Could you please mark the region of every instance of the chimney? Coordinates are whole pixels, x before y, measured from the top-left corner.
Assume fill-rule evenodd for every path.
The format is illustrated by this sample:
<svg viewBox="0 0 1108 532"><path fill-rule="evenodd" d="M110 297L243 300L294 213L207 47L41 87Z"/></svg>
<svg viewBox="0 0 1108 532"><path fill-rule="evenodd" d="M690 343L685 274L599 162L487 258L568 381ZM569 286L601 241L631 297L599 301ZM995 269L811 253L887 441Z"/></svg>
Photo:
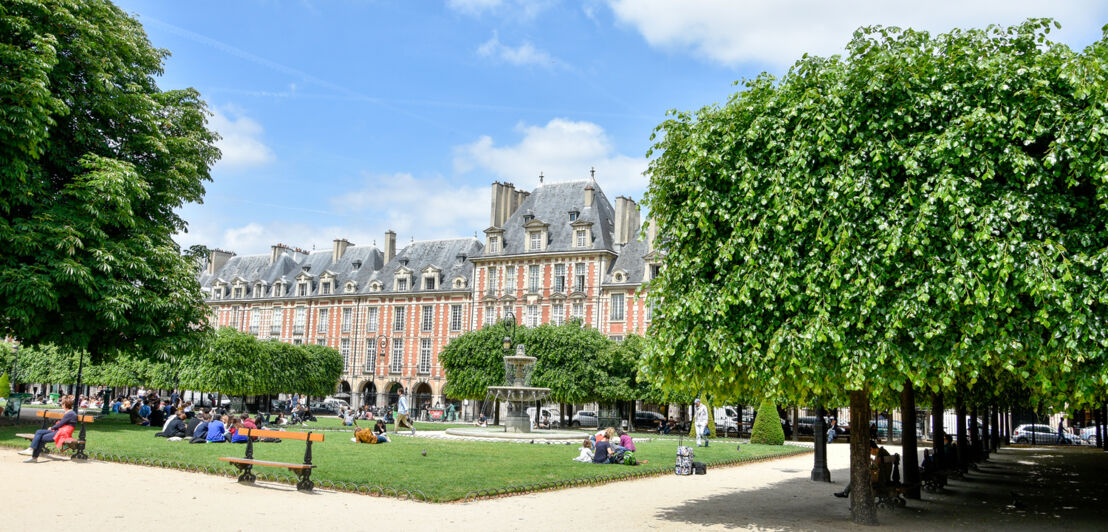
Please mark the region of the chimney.
<svg viewBox="0 0 1108 532"><path fill-rule="evenodd" d="M616 197L615 212L615 226L614 230L615 234L616 244L620 245L624 245L636 239L637 233L640 229L639 209L636 203L629 198L622 196Z"/></svg>
<svg viewBox="0 0 1108 532"><path fill-rule="evenodd" d="M500 182L494 181L491 186L490 207L490 226L495 227L500 227L499 223L501 222L499 215L500 209L499 209L502 199L502 186Z"/></svg>
<svg viewBox="0 0 1108 532"><path fill-rule="evenodd" d="M384 262L387 263L395 257L396 253L396 233L389 229L385 234L385 239Z"/></svg>
<svg viewBox="0 0 1108 532"><path fill-rule="evenodd" d="M509 212L509 216L515 212L523 203L530 194L530 193L523 190L519 190L515 192L515 204L511 211Z"/></svg>
<svg viewBox="0 0 1108 532"><path fill-rule="evenodd" d="M224 266L231 257L235 256L235 253L214 248L209 251L209 261L207 271L210 274L214 274Z"/></svg>
<svg viewBox="0 0 1108 532"><path fill-rule="evenodd" d="M332 262L337 262L343 255L348 247L352 245L347 239L335 239L333 249Z"/></svg>
<svg viewBox="0 0 1108 532"><path fill-rule="evenodd" d="M584 206L587 208L592 207L594 199L595 188L590 184L585 186L584 191Z"/></svg>
<svg viewBox="0 0 1108 532"><path fill-rule="evenodd" d="M284 252L290 249L289 247L283 244L279 243L278 244L271 246L271 257L270 264L274 263L280 256Z"/></svg>
<svg viewBox="0 0 1108 532"><path fill-rule="evenodd" d="M654 245L657 232L657 226L655 220L652 218L648 220L647 225L646 233L647 249L648 253L654 251Z"/></svg>

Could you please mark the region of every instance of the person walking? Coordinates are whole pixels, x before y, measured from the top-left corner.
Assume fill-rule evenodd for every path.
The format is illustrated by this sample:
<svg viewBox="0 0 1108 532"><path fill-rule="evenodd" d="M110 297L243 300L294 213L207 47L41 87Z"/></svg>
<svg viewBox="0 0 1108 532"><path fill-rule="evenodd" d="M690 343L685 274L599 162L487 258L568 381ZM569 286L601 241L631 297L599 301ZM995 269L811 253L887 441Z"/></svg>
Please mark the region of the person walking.
<svg viewBox="0 0 1108 532"><path fill-rule="evenodd" d="M399 432L400 428L405 425L410 428L412 437L415 435L414 424L409 417L409 413L408 400L404 394L404 390L401 387L397 392L399 397L398 398L396 425L396 431Z"/></svg>
<svg viewBox="0 0 1108 532"><path fill-rule="evenodd" d="M1064 438L1064 421L1066 417L1062 416L1059 422L1057 432L1057 444L1060 445L1067 443Z"/></svg>
<svg viewBox="0 0 1108 532"><path fill-rule="evenodd" d="M694 399L694 422L696 434L697 446L708 447L709 444L708 415L707 407L701 402L699 398Z"/></svg>

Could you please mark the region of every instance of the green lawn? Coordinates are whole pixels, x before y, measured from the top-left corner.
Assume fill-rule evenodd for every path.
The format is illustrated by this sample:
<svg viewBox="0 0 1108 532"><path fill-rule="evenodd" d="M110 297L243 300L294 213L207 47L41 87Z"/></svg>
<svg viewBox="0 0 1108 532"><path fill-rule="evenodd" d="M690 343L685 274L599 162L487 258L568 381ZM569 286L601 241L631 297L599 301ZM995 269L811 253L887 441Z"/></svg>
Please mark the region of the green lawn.
<svg viewBox="0 0 1108 532"><path fill-rule="evenodd" d="M638 467L584 464L571 461L577 454L577 446L458 441L396 436L393 442L381 445L354 444L349 433L328 431L324 442L313 444L313 461L318 467L312 475L316 479L422 491L431 501L450 501L464 498L468 492L548 482L600 477L630 471L672 470L677 442L673 439L639 443L636 456L649 462ZM157 429L130 425L125 415L111 415L88 426L88 451L155 460L178 462L225 469L229 466L217 458L222 456L243 457L246 447L240 444L189 444L185 442L170 442L153 436ZM743 445L741 453L731 445L718 445L696 450L696 460L707 462L746 460L807 451L795 447ZM255 459L302 463L305 447L302 442L287 440L280 443L255 443ZM19 432L31 432L38 426L0 427L0 446L25 447L27 442L13 435ZM274 468L258 468L255 472L288 473Z"/></svg>

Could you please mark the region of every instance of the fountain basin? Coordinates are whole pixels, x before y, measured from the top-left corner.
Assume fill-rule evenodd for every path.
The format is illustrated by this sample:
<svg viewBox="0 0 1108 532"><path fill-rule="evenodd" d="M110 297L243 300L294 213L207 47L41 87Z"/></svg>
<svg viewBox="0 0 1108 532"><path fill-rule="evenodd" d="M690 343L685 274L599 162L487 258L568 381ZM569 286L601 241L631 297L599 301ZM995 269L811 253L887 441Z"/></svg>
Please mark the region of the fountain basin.
<svg viewBox="0 0 1108 532"><path fill-rule="evenodd" d="M512 402L515 401L529 401L531 402L541 400L548 396L551 390L547 388L520 386L487 386L488 394L502 401Z"/></svg>

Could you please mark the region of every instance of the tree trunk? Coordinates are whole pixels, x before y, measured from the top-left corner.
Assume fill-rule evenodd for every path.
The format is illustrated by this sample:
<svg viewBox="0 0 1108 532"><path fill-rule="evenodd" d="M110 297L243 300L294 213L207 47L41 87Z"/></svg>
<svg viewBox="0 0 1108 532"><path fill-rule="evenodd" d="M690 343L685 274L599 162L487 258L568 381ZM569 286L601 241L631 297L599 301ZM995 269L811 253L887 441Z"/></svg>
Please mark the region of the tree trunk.
<svg viewBox="0 0 1108 532"><path fill-rule="evenodd" d="M940 468L945 467L947 460L944 450L945 437L944 422L944 414L945 406L943 402L943 397L941 392L935 392L932 396L932 407L931 411L932 419L932 426L933 458Z"/></svg>
<svg viewBox="0 0 1108 532"><path fill-rule="evenodd" d="M850 461L851 491L850 505L853 523L865 525L877 525L876 507L871 485L870 460L869 448L870 434L869 426L870 408L868 393L864 390L850 391L850 414L851 420Z"/></svg>
<svg viewBox="0 0 1108 532"><path fill-rule="evenodd" d="M1096 448L1103 448L1102 433L1102 422L1103 424L1102 409L1097 406L1094 410L1095 438Z"/></svg>
<svg viewBox="0 0 1108 532"><path fill-rule="evenodd" d="M957 461L959 468L963 470L967 469L969 460L968 449L968 443L966 421L966 409L963 398L959 395L956 399L955 407L956 413L956 421Z"/></svg>
<svg viewBox="0 0 1108 532"><path fill-rule="evenodd" d="M970 451L969 455L971 462L977 462L982 459L981 450L980 432L982 427L979 415L979 411L978 406L974 405L969 408L970 423L969 424Z"/></svg>
<svg viewBox="0 0 1108 532"><path fill-rule="evenodd" d="M920 478L918 464L916 427L917 427L915 399L912 381L907 380L901 394L902 428L902 451L903 455L902 468L904 475L904 484L908 486L904 496L911 499L920 499Z"/></svg>
<svg viewBox="0 0 1108 532"><path fill-rule="evenodd" d="M986 404L983 409L984 415L980 418L981 426L981 460L987 460L992 448L990 444L991 439L990 434L991 425L990 416L990 407Z"/></svg>
<svg viewBox="0 0 1108 532"><path fill-rule="evenodd" d="M999 452L1000 430L1000 415L998 406L995 402L991 407L992 415L992 420L990 438L990 447L992 452Z"/></svg>

